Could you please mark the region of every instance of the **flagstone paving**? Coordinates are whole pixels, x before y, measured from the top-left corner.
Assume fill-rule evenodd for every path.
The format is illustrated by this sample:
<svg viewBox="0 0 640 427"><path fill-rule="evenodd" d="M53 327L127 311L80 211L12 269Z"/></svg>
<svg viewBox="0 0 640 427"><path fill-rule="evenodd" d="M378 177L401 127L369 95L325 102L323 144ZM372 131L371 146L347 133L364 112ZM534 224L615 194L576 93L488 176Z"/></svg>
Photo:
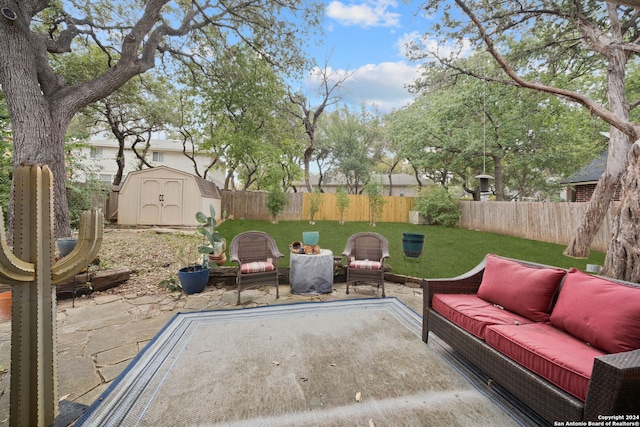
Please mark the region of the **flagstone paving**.
<svg viewBox="0 0 640 427"><path fill-rule="evenodd" d="M289 285L279 286L280 298L276 300L273 286L243 291L241 295L242 304L236 307L237 293L234 288L217 287L209 286L203 293L190 295L175 293L148 296L97 294L76 299L73 307L71 299L58 302L57 328L58 364L58 393L60 399L90 406L129 363L177 312L229 309L239 309L260 306L301 302L315 302L353 298L371 298L380 296L380 291L375 287L364 285L357 287L347 296L345 283L336 283L332 293L319 295L291 295ZM11 321L0 322L0 426L9 424L9 397ZM422 313L422 289L413 285L385 283L387 296L397 298L418 313Z"/></svg>

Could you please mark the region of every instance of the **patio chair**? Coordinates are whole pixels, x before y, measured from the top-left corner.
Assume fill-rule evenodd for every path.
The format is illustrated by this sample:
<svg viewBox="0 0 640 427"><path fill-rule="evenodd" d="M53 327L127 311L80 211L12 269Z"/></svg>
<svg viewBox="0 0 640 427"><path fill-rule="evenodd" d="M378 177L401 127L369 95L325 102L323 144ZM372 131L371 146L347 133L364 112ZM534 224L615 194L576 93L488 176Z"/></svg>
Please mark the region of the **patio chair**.
<svg viewBox="0 0 640 427"><path fill-rule="evenodd" d="M384 279L384 260L390 257L388 241L381 234L370 232L362 232L351 235L347 241L346 246L342 254L347 260L347 282L346 293L349 294L349 287L351 283L362 282L371 282L382 288L382 297L385 298Z"/></svg>
<svg viewBox="0 0 640 427"><path fill-rule="evenodd" d="M238 288L238 294L237 305L240 305L240 294L242 290L267 285L274 285L276 288L276 298L279 298L278 260L285 255L280 253L273 238L264 232L256 231L247 231L239 234L232 239L229 250L231 261L238 263L238 269L236 281Z"/></svg>

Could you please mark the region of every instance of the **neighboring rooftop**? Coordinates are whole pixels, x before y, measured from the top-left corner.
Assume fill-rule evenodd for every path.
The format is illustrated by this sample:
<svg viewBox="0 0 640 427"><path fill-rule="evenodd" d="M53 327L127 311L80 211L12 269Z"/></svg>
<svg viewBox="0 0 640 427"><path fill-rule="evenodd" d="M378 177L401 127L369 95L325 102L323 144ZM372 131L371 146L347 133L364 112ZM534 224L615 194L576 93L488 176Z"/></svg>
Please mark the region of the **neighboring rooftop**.
<svg viewBox="0 0 640 427"><path fill-rule="evenodd" d="M606 149L601 155L562 182L565 184L577 184L596 183L602 174L606 165L606 161L608 152Z"/></svg>

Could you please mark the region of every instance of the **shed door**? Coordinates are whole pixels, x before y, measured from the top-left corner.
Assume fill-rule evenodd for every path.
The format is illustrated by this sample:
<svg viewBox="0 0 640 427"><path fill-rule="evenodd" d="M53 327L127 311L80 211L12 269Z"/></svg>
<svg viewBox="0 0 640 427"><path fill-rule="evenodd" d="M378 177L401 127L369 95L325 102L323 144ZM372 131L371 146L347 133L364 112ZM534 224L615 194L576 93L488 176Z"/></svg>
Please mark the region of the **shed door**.
<svg viewBox="0 0 640 427"><path fill-rule="evenodd" d="M139 223L143 225L182 225L182 200L184 183L184 179L144 178L141 181L141 205L139 213Z"/></svg>

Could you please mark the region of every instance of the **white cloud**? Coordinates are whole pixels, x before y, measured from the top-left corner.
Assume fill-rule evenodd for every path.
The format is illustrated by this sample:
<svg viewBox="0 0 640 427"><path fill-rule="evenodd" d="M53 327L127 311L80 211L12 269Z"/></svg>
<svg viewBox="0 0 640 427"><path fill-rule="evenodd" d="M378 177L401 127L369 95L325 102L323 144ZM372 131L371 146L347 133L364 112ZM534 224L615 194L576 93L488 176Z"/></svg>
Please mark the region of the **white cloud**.
<svg viewBox="0 0 640 427"><path fill-rule="evenodd" d="M409 46L417 41L421 39L422 35L417 30L412 32L403 34L396 42L396 46L401 56L405 58L410 58L409 51Z"/></svg>
<svg viewBox="0 0 640 427"><path fill-rule="evenodd" d="M441 43L436 39L425 35L416 31L410 33L406 33L397 40L397 47L403 57L412 58L409 52L408 45L414 45L425 55L425 59L432 58L435 56L442 58L463 58L468 57L473 53L474 47L469 39L464 39L461 43L458 41L452 41L448 43Z"/></svg>
<svg viewBox="0 0 640 427"><path fill-rule="evenodd" d="M359 4L345 4L340 1L334 0L326 7L326 15L331 18L347 26L354 25L365 27L381 26L388 27L399 25L400 14L392 12L389 10L397 7L396 1L392 0L367 1Z"/></svg>
<svg viewBox="0 0 640 427"><path fill-rule="evenodd" d="M329 70L331 75L342 76L346 73L353 74L341 86L342 101L348 104L357 106L363 103L367 105L374 105L383 113L406 106L412 102L413 96L408 90L406 86L414 81L419 75L419 70L417 66L413 66L403 61L398 62L385 62L378 64L369 64L353 70ZM311 73L309 77L308 88L317 88L321 85L321 81Z"/></svg>

